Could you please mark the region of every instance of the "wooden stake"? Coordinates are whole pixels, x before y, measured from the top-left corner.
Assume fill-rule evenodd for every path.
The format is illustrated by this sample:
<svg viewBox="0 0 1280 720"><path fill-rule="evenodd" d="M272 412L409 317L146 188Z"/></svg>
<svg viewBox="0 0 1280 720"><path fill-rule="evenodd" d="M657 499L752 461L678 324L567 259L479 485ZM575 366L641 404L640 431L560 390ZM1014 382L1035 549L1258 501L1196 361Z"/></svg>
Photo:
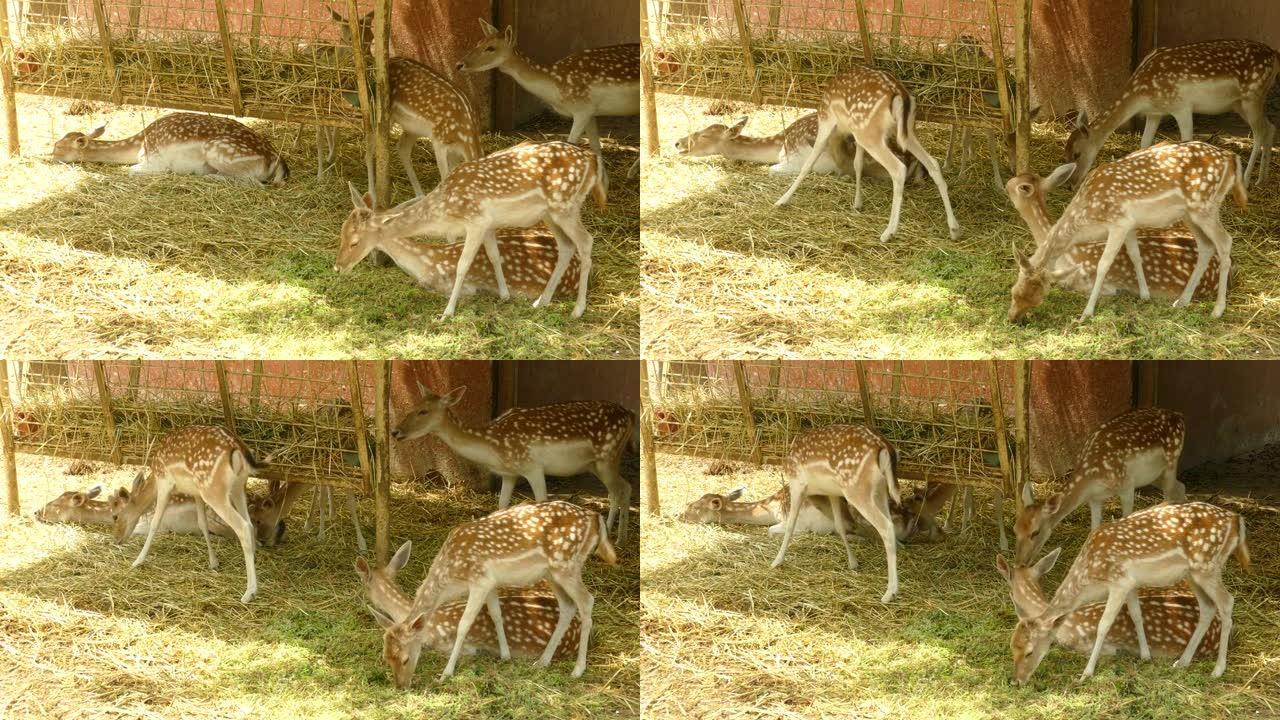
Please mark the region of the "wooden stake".
<svg viewBox="0 0 1280 720"><path fill-rule="evenodd" d="M227 429L233 433L236 433L234 409L228 383L225 365L225 361L217 360L214 364L219 393L223 410L225 424Z"/></svg>
<svg viewBox="0 0 1280 720"><path fill-rule="evenodd" d="M1029 54L1030 50L1031 0L1020 0L1016 6L1015 30L1016 34L1015 52L1016 56L1016 102L1018 106L1016 115L1017 123L1015 142L1015 160L1016 172L1023 173L1030 171L1030 90L1029 79L1030 69Z"/></svg>
<svg viewBox="0 0 1280 720"><path fill-rule="evenodd" d="M379 208L391 207L390 166L390 94L388 74L389 40L391 17L391 0L377 0L374 7L373 48L375 82L373 103L375 108L373 135L375 182L374 192ZM379 561L384 563L386 558L379 554Z"/></svg>
<svg viewBox="0 0 1280 720"><path fill-rule="evenodd" d="M348 368L350 391L350 404L352 412L352 421L356 436L357 456L361 473L362 483L362 492L367 493L373 491L372 482L375 472L370 463L370 453L368 445L368 436L363 406L362 387L360 382L358 361L350 360ZM380 456L380 452L374 454Z"/></svg>
<svg viewBox="0 0 1280 720"><path fill-rule="evenodd" d="M750 37L750 31L747 23L743 0L733 0L733 7L735 19L744 56L744 68L751 91L752 100L757 103L761 102L760 93L756 80L756 71Z"/></svg>
<svg viewBox="0 0 1280 720"><path fill-rule="evenodd" d="M868 427L875 428L876 420L874 409L871 397L869 384L864 362L860 360L854 362L859 384L859 393L861 397L864 413L864 420Z"/></svg>
<svg viewBox="0 0 1280 720"><path fill-rule="evenodd" d="M262 379L264 363L261 359L253 361L251 379L251 383L249 401L249 406L251 410L256 412L259 408Z"/></svg>
<svg viewBox="0 0 1280 720"><path fill-rule="evenodd" d="M750 461L755 464L761 464L761 451L757 435L750 390L746 378L744 361L733 361L733 368L744 418L744 428L751 448Z"/></svg>
<svg viewBox="0 0 1280 720"><path fill-rule="evenodd" d="M117 465L122 463L121 453L116 435L116 428L111 398L106 378L103 361L93 361L92 366L99 395L100 403L103 413L103 421L107 445L110 449L110 460Z"/></svg>
<svg viewBox="0 0 1280 720"><path fill-rule="evenodd" d="M118 105L121 101L120 92L114 62L110 34L107 22L104 0L94 0L93 8L104 56L104 70L107 76L105 85L112 88L111 96Z"/></svg>
<svg viewBox="0 0 1280 720"><path fill-rule="evenodd" d="M258 52L261 33L264 9L263 4L264 0L254 0L251 19L250 46L254 53Z"/></svg>
<svg viewBox="0 0 1280 720"><path fill-rule="evenodd" d="M12 427L13 407L9 393L8 376L8 362L0 357L0 453L3 457L4 470L7 492L8 512L10 516L18 516L20 512L19 493L17 481L15 447Z"/></svg>
<svg viewBox="0 0 1280 720"><path fill-rule="evenodd" d="M13 75L13 48L10 40L8 10L8 0L0 0L0 92L3 92L8 157L17 157L20 153L18 121L17 114L15 85Z"/></svg>
<svg viewBox="0 0 1280 720"><path fill-rule="evenodd" d="M389 420L391 361L384 360L377 362L375 380L375 440L379 448L385 450L377 456L380 466L374 490L375 528L375 555L379 565L385 565L389 556L390 529L389 508L390 479L389 464Z"/></svg>
<svg viewBox="0 0 1280 720"><path fill-rule="evenodd" d="M1030 480L1029 423L1031 372L1031 361L1015 361L1015 430L1016 460L1018 468L1017 479L1024 483ZM1020 489L1012 494L1019 510L1023 507Z"/></svg>
<svg viewBox="0 0 1280 720"><path fill-rule="evenodd" d="M643 40L641 63L641 88L644 107L644 132L646 143L646 151L650 156L657 155L660 151L660 146L656 106L656 96L654 86L652 61L653 46L649 28L648 11L647 7L649 0L640 0L642 42Z"/></svg>
<svg viewBox="0 0 1280 720"><path fill-rule="evenodd" d="M856 10L859 26L859 31L863 47L864 61L867 66L872 66L874 59L874 52L864 2L864 0L856 0Z"/></svg>
<svg viewBox="0 0 1280 720"><path fill-rule="evenodd" d="M1001 114L1002 132L1006 138L1015 131L1014 110L1007 85L1006 69L1001 26L999 22L999 13L996 0L988 0L989 18L992 29L992 56L996 74L996 83ZM1009 158L1011 168L1016 158Z"/></svg>
<svg viewBox="0 0 1280 720"><path fill-rule="evenodd" d="M641 362L641 366L642 408L640 421L641 465L647 513L657 516L660 511L659 490L657 480L652 415L652 395L650 394L647 361Z"/></svg>
<svg viewBox="0 0 1280 720"><path fill-rule="evenodd" d="M215 9L227 70L227 77L229 84L230 101L235 115L243 117L244 111L242 100L240 83L233 44L226 12L225 0L214 0Z"/></svg>
<svg viewBox="0 0 1280 720"><path fill-rule="evenodd" d="M1002 392L999 375L998 360L989 360L989 379L992 395L992 414L995 427L997 451L1002 478L1003 491L1006 497L1017 493L1012 464L1009 454L1007 428L1005 419Z"/></svg>

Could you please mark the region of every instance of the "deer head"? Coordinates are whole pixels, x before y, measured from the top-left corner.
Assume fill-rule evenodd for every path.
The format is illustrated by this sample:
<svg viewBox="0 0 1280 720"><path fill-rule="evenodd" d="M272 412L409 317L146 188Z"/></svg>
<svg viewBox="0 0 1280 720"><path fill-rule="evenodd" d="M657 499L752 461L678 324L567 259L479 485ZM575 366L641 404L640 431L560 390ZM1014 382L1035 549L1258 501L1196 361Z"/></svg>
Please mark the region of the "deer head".
<svg viewBox="0 0 1280 720"><path fill-rule="evenodd" d="M1088 123L1087 113L1082 109L1077 117L1076 126L1069 136L1064 148L1064 163L1074 164L1077 168L1071 173L1070 181L1073 186L1079 183L1092 165L1098 153L1099 149L1092 139Z"/></svg>
<svg viewBox="0 0 1280 720"><path fill-rule="evenodd" d="M480 18L483 36L456 66L459 71L470 72L482 72L502 65L513 53L515 46L514 30L509 26L500 32L496 27Z"/></svg>
<svg viewBox="0 0 1280 720"><path fill-rule="evenodd" d="M375 200L371 193L360 194L353 184L349 183L349 192L354 206L352 211L344 222L340 234L340 242L334 268L338 272L347 272L370 253L381 242L398 236L397 232L388 226L392 219L391 215L377 212Z"/></svg>
<svg viewBox="0 0 1280 720"><path fill-rule="evenodd" d="M1011 303L1008 313L1009 322L1018 323L1024 321L1031 311L1042 303L1049 284L1049 278L1043 269L1035 267L1013 242L1013 251L1019 267L1019 274L1016 282L1011 291Z"/></svg>
<svg viewBox="0 0 1280 720"><path fill-rule="evenodd" d="M101 485L96 485L86 491L66 491L36 511L35 517L42 522L56 523L73 521L88 502L100 495L103 489Z"/></svg>
<svg viewBox="0 0 1280 720"><path fill-rule="evenodd" d="M411 685L414 672L418 663L423 643L423 635L428 623L430 612L422 612L403 623L397 623L390 617L374 608L370 609L377 623L385 630L383 654L384 660L391 669L393 681L398 689L406 689Z"/></svg>
<svg viewBox="0 0 1280 720"><path fill-rule="evenodd" d="M101 125L88 134L77 132L69 133L55 143L51 156L53 160L66 163L82 162L86 150L93 146L95 140L103 135L105 131L105 125Z"/></svg>
<svg viewBox="0 0 1280 720"><path fill-rule="evenodd" d="M466 386L461 386L442 396L429 392L419 383L418 388L423 398L401 421L392 431L392 435L396 440L401 441L422 437L432 433L451 420L449 416L450 408L458 403L466 391Z"/></svg>
<svg viewBox="0 0 1280 720"><path fill-rule="evenodd" d="M679 517L682 521L690 523L709 523L716 522L719 514L724 508L726 503L736 501L740 498L744 491L745 487L739 487L725 494L709 493L690 503Z"/></svg>
<svg viewBox="0 0 1280 720"><path fill-rule="evenodd" d="M717 123L679 139L675 143L675 148L680 154L695 157L700 157L721 154L720 147L722 143L738 138L748 122L749 117L742 117L733 127Z"/></svg>
<svg viewBox="0 0 1280 720"><path fill-rule="evenodd" d="M1032 496L1030 482L1023 485L1023 507L1016 517L1014 528L1016 543L1016 563L1026 564L1038 553L1050 536L1056 515L1061 508L1063 497L1061 493L1052 495L1041 502L1035 502Z"/></svg>
<svg viewBox="0 0 1280 720"><path fill-rule="evenodd" d="M370 11L357 20L357 24L360 35L359 42L360 49L367 54L370 50L373 39L373 21L374 11ZM330 6L326 6L334 22L339 25L343 41L348 45L352 44L352 36L350 23L347 17L335 10Z"/></svg>

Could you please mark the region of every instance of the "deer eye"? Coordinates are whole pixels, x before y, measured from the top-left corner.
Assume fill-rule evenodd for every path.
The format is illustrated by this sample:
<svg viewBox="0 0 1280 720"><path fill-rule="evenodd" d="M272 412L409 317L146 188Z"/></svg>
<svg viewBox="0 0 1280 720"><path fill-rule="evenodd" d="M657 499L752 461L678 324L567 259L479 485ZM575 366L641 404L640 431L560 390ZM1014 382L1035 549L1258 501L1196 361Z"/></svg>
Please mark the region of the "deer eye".
<svg viewBox="0 0 1280 720"><path fill-rule="evenodd" d="M491 45L486 48L486 51L492 52L495 51L495 46Z"/></svg>

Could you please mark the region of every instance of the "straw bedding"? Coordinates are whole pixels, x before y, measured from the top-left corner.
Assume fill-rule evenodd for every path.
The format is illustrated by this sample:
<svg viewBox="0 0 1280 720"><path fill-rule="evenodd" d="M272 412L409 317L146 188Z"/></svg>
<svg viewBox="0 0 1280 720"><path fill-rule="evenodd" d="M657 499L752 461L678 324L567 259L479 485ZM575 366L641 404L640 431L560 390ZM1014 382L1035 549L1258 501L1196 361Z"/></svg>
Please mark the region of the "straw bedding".
<svg viewBox="0 0 1280 720"><path fill-rule="evenodd" d="M368 614L352 563L356 553L348 519L339 515L323 540L301 530L306 498L295 508L283 546L258 552L259 596L247 607L237 601L245 583L238 547L214 540L223 570L210 573L199 536L161 536L143 568L129 569L142 539L115 547L105 530L34 522L30 513L68 486L128 484L129 470L103 470L81 478L62 475L69 461L18 455L24 517L0 521L0 709L8 717L151 718L349 717L380 718L532 718L634 717L638 702L638 574L635 547L623 549L616 568L590 561L584 579L596 597L593 636L586 676L571 679L572 662L557 662L547 671L518 660L505 662L482 655L463 659L453 679L436 680L446 658L424 651L411 691L395 691L381 658L381 632ZM395 485L392 500L393 549L406 539L414 540L413 556L399 581L411 593L450 526L492 511L496 501L492 495L429 491L415 485ZM360 513L372 544L372 501L361 499ZM577 502L600 509L600 498L576 498Z"/></svg>
<svg viewBox="0 0 1280 720"><path fill-rule="evenodd" d="M1008 324L1009 290L1017 276L1011 242L1030 253L1034 241L1003 192L992 187L986 134L974 134L975 160L961 173L956 162L945 174L964 236L951 242L937 190L928 180L907 187L898 236L883 244L877 241L888 220L892 191L887 184L866 184L863 211L852 213L853 179L810 176L786 208L772 208L793 178L770 175L766 167L676 156L674 140L713 122L726 122L749 113L748 135L776 133L804 112L793 108L741 106L734 115L708 116L706 99L658 95L662 156L646 158L643 175L645 356L676 358L775 357L1178 357L1271 356L1280 351L1275 339L1280 336L1280 247L1273 241L1280 228L1280 175L1274 168L1266 186L1250 190L1250 209L1223 208L1222 219L1234 239L1232 256L1235 272L1224 318L1211 319L1212 303L1198 302L1187 310L1125 296L1103 298L1092 321L1075 323L1087 298L1060 290L1051 291L1025 327ZM1066 127L1039 123L1034 129L1032 167L1045 175L1060 163ZM922 143L941 161L948 143L947 126L918 122ZM1108 143L1101 157L1114 159L1136 148L1137 136L1117 133ZM1248 137L1222 134L1213 141L1246 156ZM1048 198L1055 218L1070 198L1061 190Z"/></svg>
<svg viewBox="0 0 1280 720"><path fill-rule="evenodd" d="M1124 655L1103 658L1092 681L1077 680L1087 658L1055 647L1026 688L1013 687L1009 640L1015 619L1005 583L992 566L998 549L988 507L969 531L951 534L942 545L906 545L898 554L900 595L887 606L878 602L886 581L884 552L878 545L855 544L860 570L848 571L835 536L797 535L780 570L768 569L780 541L760 527L689 525L674 519L686 503L704 493L747 484L746 499L767 496L779 487L776 469L750 470L710 479L703 474L708 461L663 454L657 459L664 516L643 518L642 600L644 711L652 716L727 718L860 718L899 717L1100 719L1186 717L1271 717L1280 712L1280 572L1280 512L1238 496L1211 500L1245 515L1254 570L1248 575L1230 562L1224 579L1235 596L1236 628L1225 677L1211 678L1212 663L1198 662L1186 671ZM1064 558L1046 580L1046 592L1056 587L1088 530L1088 513L1081 510L1055 532L1051 544L1064 546ZM1192 485L1187 489L1197 499L1211 499L1208 489ZM1157 500L1144 495L1140 507Z"/></svg>

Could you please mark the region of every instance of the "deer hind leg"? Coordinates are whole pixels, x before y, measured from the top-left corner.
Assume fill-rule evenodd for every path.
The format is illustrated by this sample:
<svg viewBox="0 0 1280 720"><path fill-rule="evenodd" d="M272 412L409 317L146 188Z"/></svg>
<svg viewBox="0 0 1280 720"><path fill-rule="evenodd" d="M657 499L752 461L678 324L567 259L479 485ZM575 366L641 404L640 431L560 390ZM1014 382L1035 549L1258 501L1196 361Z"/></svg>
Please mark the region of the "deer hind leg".
<svg viewBox="0 0 1280 720"><path fill-rule="evenodd" d="M1228 280L1231 264L1230 253L1232 245L1232 239L1220 222L1215 210L1213 214L1205 213L1198 213L1190 216L1191 222L1202 231L1213 245L1219 264L1219 273L1218 296L1211 316L1215 318L1221 317L1225 309ZM1196 264L1198 269L1200 262L1199 257Z"/></svg>
<svg viewBox="0 0 1280 720"><path fill-rule="evenodd" d="M1008 542L1005 528L1004 513L1005 496L1003 492L997 491L995 498L995 513L999 536L999 545L1001 552L1008 552Z"/></svg>
<svg viewBox="0 0 1280 720"><path fill-rule="evenodd" d="M503 623L501 608L496 590L491 590L485 598L486 609L493 623L498 644L500 657L504 660L509 660L511 655Z"/></svg>
<svg viewBox="0 0 1280 720"><path fill-rule="evenodd" d="M1097 661L1100 655L1107 635L1116 617L1130 592L1129 588L1113 587L1109 593L1106 605L1097 627L1094 646L1088 662L1082 674L1081 679L1091 677L1094 673Z"/></svg>
<svg viewBox="0 0 1280 720"><path fill-rule="evenodd" d="M1144 627L1141 609L1136 589L1132 589L1126 597L1125 601L1129 615L1133 622L1139 647L1139 655L1142 660L1151 660L1151 655Z"/></svg>
<svg viewBox="0 0 1280 720"><path fill-rule="evenodd" d="M889 603L898 593L898 581L896 563L897 540L889 508L887 492L882 479L873 487L855 488L846 487L844 495L846 500L855 508L880 535L886 554L888 581L887 588L881 599L881 603ZM878 468L874 473L871 477L878 477Z"/></svg>
<svg viewBox="0 0 1280 720"><path fill-rule="evenodd" d="M993 178L993 185L997 192L1002 192L1004 189L1004 182L1000 165L1000 157L999 138L996 131L992 130L988 135L991 165Z"/></svg>
<svg viewBox="0 0 1280 720"><path fill-rule="evenodd" d="M396 144L397 155L417 198L423 197L423 191L413 166L412 153L418 138L404 129ZM437 163L440 163L439 156L437 152ZM442 172L441 178L445 177Z"/></svg>
<svg viewBox="0 0 1280 720"><path fill-rule="evenodd" d="M958 130L957 125L953 124L950 127L948 143L946 154L944 160L943 166L944 171L950 171L954 148Z"/></svg>
<svg viewBox="0 0 1280 720"><path fill-rule="evenodd" d="M1222 583L1220 571L1209 573L1195 573L1194 578L1195 582L1210 598L1215 606L1220 625L1218 656L1212 673L1213 677L1219 677L1224 673L1226 665L1226 658L1233 621L1232 616L1234 598ZM1190 653L1194 654L1196 647L1189 644Z"/></svg>
<svg viewBox="0 0 1280 720"><path fill-rule="evenodd" d="M1119 490L1119 496L1122 512L1122 517L1130 515L1133 510L1136 490L1134 486L1126 481L1126 484Z"/></svg>
<svg viewBox="0 0 1280 720"><path fill-rule="evenodd" d="M836 532L843 544L847 559L848 566L851 571L856 570L858 566L857 560L848 541L848 535L843 510L839 505L845 501L841 497L829 496L825 499L829 501L834 525Z"/></svg>
<svg viewBox="0 0 1280 720"><path fill-rule="evenodd" d="M1197 258L1196 263L1180 297L1174 302L1173 307L1180 307L1189 305L1201 280L1210 260L1216 252L1215 246L1209 241L1201 229L1193 222L1187 222L1188 225L1197 244Z"/></svg>
<svg viewBox="0 0 1280 720"><path fill-rule="evenodd" d="M546 647L536 665L544 667L549 665L558 650L577 610L572 598L562 589L558 582L553 576L548 583L557 599L559 616L557 622Z"/></svg>
<svg viewBox="0 0 1280 720"><path fill-rule="evenodd" d="M362 530L359 519L357 501L354 490L347 492L348 498L348 508L352 521L358 549L363 553L367 551L367 545Z"/></svg>
<svg viewBox="0 0 1280 720"><path fill-rule="evenodd" d="M618 523L616 536L619 544L624 543L629 532L630 496L630 483L621 477L618 465L620 458L610 458L595 463L595 473L608 490L610 508L606 522L606 531L610 528L616 518Z"/></svg>
<svg viewBox="0 0 1280 720"><path fill-rule="evenodd" d="M458 623L454 645L447 663L441 674L442 679L452 675L462 651L467 636L480 610L486 604L486 600L492 589L486 586L475 585L471 587L466 605Z"/></svg>
<svg viewBox="0 0 1280 720"><path fill-rule="evenodd" d="M225 495L211 495L205 499L209 506L236 535L241 545L245 564L247 583L246 590L241 599L241 603L247 603L253 599L257 591L257 584L255 562L255 542L252 524L248 521L247 504L244 498L243 483L237 488L230 488Z"/></svg>
<svg viewBox="0 0 1280 720"><path fill-rule="evenodd" d="M498 503L498 510L504 509L510 506L512 496L518 475L504 474L500 477L502 482Z"/></svg>
<svg viewBox="0 0 1280 720"><path fill-rule="evenodd" d="M502 260L497 241L495 229L491 228L484 234L483 244L485 252L492 266L500 298L504 300L509 299L510 295L503 271Z"/></svg>
<svg viewBox="0 0 1280 720"><path fill-rule="evenodd" d="M1173 668L1186 667L1190 665L1204 637L1208 630L1217 611L1216 606L1211 596L1201 587L1199 578L1193 574L1190 579L1190 585L1198 601L1199 614L1197 624L1180 658L1174 663ZM1225 646L1225 638L1219 637L1220 646Z"/></svg>
<svg viewBox="0 0 1280 720"><path fill-rule="evenodd" d="M962 174L967 168L969 163L972 162L974 152L972 140L972 130L968 125L962 127L962 141L961 170Z"/></svg>
<svg viewBox="0 0 1280 720"><path fill-rule="evenodd" d="M865 152L861 143L857 143L854 157L855 185L855 196L853 206L853 212L861 212L863 200L862 191L862 180L865 157Z"/></svg>
<svg viewBox="0 0 1280 720"><path fill-rule="evenodd" d="M528 472L525 477L533 493L536 502L545 502L547 499L547 494L545 474L542 468L537 468Z"/></svg>
<svg viewBox="0 0 1280 720"><path fill-rule="evenodd" d="M1180 135L1180 142L1186 142L1192 140L1193 136L1193 113L1189 106L1184 109L1172 113L1178 127Z"/></svg>
<svg viewBox="0 0 1280 720"><path fill-rule="evenodd" d="M1136 229L1131 229L1124 239L1126 252L1134 268L1135 275L1139 290L1139 295L1142 300L1150 300L1150 295L1149 290L1146 280L1140 251L1136 233Z"/></svg>
<svg viewBox="0 0 1280 720"><path fill-rule="evenodd" d="M1270 149L1274 128L1265 114L1265 99L1261 94L1243 99L1236 104L1236 111L1250 126L1253 143L1248 163L1243 178L1246 187L1256 186L1264 181L1269 161ZM1261 160L1258 177L1254 183L1249 182L1257 160Z"/></svg>
<svg viewBox="0 0 1280 720"><path fill-rule="evenodd" d="M172 483L167 480L162 480L158 476L154 479L157 491L155 506L152 511L151 521L144 544L139 554L131 566L137 568L146 560L155 535L161 524L168 505L169 497L172 490Z"/></svg>
<svg viewBox="0 0 1280 720"><path fill-rule="evenodd" d="M1140 148L1146 148L1152 145L1161 120L1164 114L1160 113L1147 113L1145 117L1144 131L1140 143Z"/></svg>
<svg viewBox="0 0 1280 720"><path fill-rule="evenodd" d="M904 192L906 171L905 164L889 149L883 136L869 137L865 134L857 138L860 150L865 147L865 151L884 168L892 181L893 191L893 197L888 225L880 237L880 242L885 242L897 232Z"/></svg>
<svg viewBox="0 0 1280 720"><path fill-rule="evenodd" d="M1090 501L1089 503L1091 520L1091 530L1099 527L1102 521L1102 501Z"/></svg>
<svg viewBox="0 0 1280 720"><path fill-rule="evenodd" d="M814 165L827 146L828 141L835 130L837 124L834 118L829 117L820 121L814 143L793 182L781 198L775 202L775 207L781 207L787 204L806 176L811 172ZM859 147L863 144L859 138Z"/></svg>
<svg viewBox="0 0 1280 720"><path fill-rule="evenodd" d="M208 555L210 569L216 572L219 568L219 562L214 552L210 539L205 504L198 494L193 497L193 501L196 512L197 521L205 542Z"/></svg>
<svg viewBox="0 0 1280 720"><path fill-rule="evenodd" d="M964 490L963 511L963 527L968 528L973 522L975 513L974 502L974 495L972 487L967 486Z"/></svg>
<svg viewBox="0 0 1280 720"><path fill-rule="evenodd" d="M581 677L585 670L590 633L592 628L592 614L594 599L592 595L583 583L579 573L579 572L553 571L553 577L565 593L569 596L576 607L580 623L580 634L577 660L572 675L574 677Z"/></svg>
<svg viewBox="0 0 1280 720"><path fill-rule="evenodd" d="M575 244L556 223L549 218L544 218L545 223L552 233L557 245L557 260L547 284L539 298L534 303L533 307L544 307L550 304L570 263L575 252Z"/></svg>
<svg viewBox="0 0 1280 720"><path fill-rule="evenodd" d="M800 474L787 480L790 492L790 503L783 531L783 538L777 555L772 563L770 568L778 568L783 562L786 551L793 537L802 502L805 496L806 483Z"/></svg>
<svg viewBox="0 0 1280 720"><path fill-rule="evenodd" d="M454 155L451 151L452 146L432 139L433 154L435 158L441 183L446 178L459 163L454 162Z"/></svg>
<svg viewBox="0 0 1280 720"><path fill-rule="evenodd" d="M1130 231L1129 227L1113 226L1110 231L1106 245L1099 260L1093 287L1088 301L1080 319L1081 321L1092 317L1107 274L1126 238Z"/></svg>
<svg viewBox="0 0 1280 720"><path fill-rule="evenodd" d="M937 187L942 199L947 217L947 221L951 239L958 239L960 235L960 227L956 219L950 202L947 184L936 161L921 144L915 134L914 128L908 127L904 137L905 143L904 149L914 155L924 167ZM899 183L895 182L895 190L898 194L895 198L895 206L900 205L901 200Z"/></svg>
<svg viewBox="0 0 1280 720"><path fill-rule="evenodd" d="M1177 466L1180 455L1172 455L1166 458L1166 466L1162 474L1161 484L1165 500L1169 502L1180 503L1186 501L1185 485L1177 479Z"/></svg>
<svg viewBox="0 0 1280 720"><path fill-rule="evenodd" d="M552 222L569 237L575 247L579 262L579 273L578 296L571 316L577 318L581 316L585 310L590 270L592 266L591 254L593 245L593 238L581 221L579 211L572 213L552 213L551 218ZM561 261L558 257L557 268Z"/></svg>

